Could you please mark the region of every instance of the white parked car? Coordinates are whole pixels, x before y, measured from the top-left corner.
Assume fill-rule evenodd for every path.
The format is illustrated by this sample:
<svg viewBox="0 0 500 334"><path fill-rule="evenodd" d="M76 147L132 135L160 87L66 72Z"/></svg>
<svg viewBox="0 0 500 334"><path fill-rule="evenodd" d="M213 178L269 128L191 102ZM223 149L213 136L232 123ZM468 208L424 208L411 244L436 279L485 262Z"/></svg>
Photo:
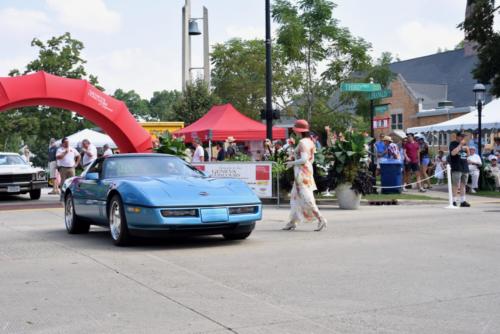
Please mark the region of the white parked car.
<svg viewBox="0 0 500 334"><path fill-rule="evenodd" d="M32 200L36 200L40 198L42 188L47 187L47 179L46 172L41 168L31 166L24 161L18 153L10 153L0 152L0 194L24 194L29 193Z"/></svg>

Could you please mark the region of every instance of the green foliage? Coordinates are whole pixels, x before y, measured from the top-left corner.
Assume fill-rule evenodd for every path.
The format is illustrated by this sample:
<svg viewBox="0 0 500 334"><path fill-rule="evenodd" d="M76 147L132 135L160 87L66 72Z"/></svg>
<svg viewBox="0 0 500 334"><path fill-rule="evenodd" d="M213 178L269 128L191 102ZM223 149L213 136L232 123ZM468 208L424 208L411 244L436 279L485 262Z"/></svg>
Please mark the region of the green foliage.
<svg viewBox="0 0 500 334"><path fill-rule="evenodd" d="M185 122L188 125L196 121L206 114L212 106L220 103L220 100L214 93L210 92L209 88L203 80L196 80L191 84L187 85L186 89L174 105L173 110L176 120Z"/></svg>
<svg viewBox="0 0 500 334"><path fill-rule="evenodd" d="M383 89L389 88L391 83L395 78L395 74L390 69L389 65L396 60L390 52L383 52L380 56L367 72L367 73L361 81L364 82L369 82L372 78L375 83L380 83ZM356 111L357 115L362 116L364 120L369 122L370 118L370 102L366 93L349 93L344 95L356 101ZM380 100L374 100L375 105L380 103Z"/></svg>
<svg viewBox="0 0 500 334"><path fill-rule="evenodd" d="M60 138L86 128L93 127L91 123L69 111L61 109L43 106L14 109L7 112L0 113L0 150L18 151L21 144L27 144L35 155L34 164L42 166L46 164L47 158L48 141L51 137ZM92 75L88 76L84 66L86 62L80 55L84 47L82 42L72 38L70 33L66 33L60 36L51 38L45 42L35 38L30 44L38 50L38 58L28 63L24 71L17 69L10 71L9 75L14 76L38 71L42 71L63 77L80 79L87 78L91 83L99 88L97 77Z"/></svg>
<svg viewBox="0 0 500 334"><path fill-rule="evenodd" d="M179 138L175 138L168 132L159 137L160 146L154 150L158 153L168 154L180 157L181 158L186 158L186 146L183 139Z"/></svg>
<svg viewBox="0 0 500 334"><path fill-rule="evenodd" d="M140 98L140 95L133 90L126 92L121 89L118 89L114 92L113 97L124 102L127 106L129 110L136 118L146 120L150 120L150 114L151 114L148 100Z"/></svg>
<svg viewBox="0 0 500 334"><path fill-rule="evenodd" d="M177 100L181 97L181 93L175 90L171 91L163 90L154 92L152 97L149 102L149 115L151 120L162 121L176 121L174 112L173 107Z"/></svg>
<svg viewBox="0 0 500 334"><path fill-rule="evenodd" d="M363 166L363 161L367 156L367 151L365 145L367 143L367 139L363 134L359 133L347 132L345 135L345 140L343 141L338 140L332 147L327 148L325 154L329 160L333 163L333 167L332 172L333 176L334 186L345 183L355 185L355 181L359 174ZM353 190L360 192L361 189L358 187Z"/></svg>
<svg viewBox="0 0 500 334"><path fill-rule="evenodd" d="M305 73L302 92L304 97L299 105L299 114L310 121L316 111L317 99L323 99L322 104L326 105L331 95L338 87L340 83L357 71L364 71L369 68L370 58L367 52L371 46L362 39L353 37L347 29L339 26L338 22L333 16L333 10L336 5L329 0L298 0L294 2L287 0L276 0L273 7L273 17L279 25L277 42L282 47L289 65ZM321 69L326 64L326 70Z"/></svg>
<svg viewBox="0 0 500 334"><path fill-rule="evenodd" d="M228 161L236 161L243 162L250 161L252 160L250 156L248 155L238 151L233 157L227 158L224 160Z"/></svg>
<svg viewBox="0 0 500 334"><path fill-rule="evenodd" d="M121 89L117 89L113 95L117 99L125 102L129 110L136 118L147 121L176 121L173 109L174 105L180 97L181 93L175 90L171 91L166 91L166 90L154 92L152 98L149 100L141 98L139 94L133 90L125 91Z"/></svg>
<svg viewBox="0 0 500 334"><path fill-rule="evenodd" d="M500 32L494 30L494 22L495 14L500 8L495 6L495 0L475 0L473 3L473 9L469 18L458 26L465 31L468 40L477 42L478 46L478 55L479 61L476 67L473 71L474 78L483 83L492 83L491 92L493 95L500 96Z"/></svg>
<svg viewBox="0 0 500 334"><path fill-rule="evenodd" d="M265 42L257 39L251 40L232 39L224 43L216 44L211 55L211 60L213 65L212 76L212 84L214 88L214 93L220 97L224 103L230 102L240 111L250 117L256 119L260 117L260 110L265 107ZM280 46L274 44L272 53L273 81L273 102L282 109L289 105L292 97L298 92L303 80L302 72L286 65L285 55Z"/></svg>

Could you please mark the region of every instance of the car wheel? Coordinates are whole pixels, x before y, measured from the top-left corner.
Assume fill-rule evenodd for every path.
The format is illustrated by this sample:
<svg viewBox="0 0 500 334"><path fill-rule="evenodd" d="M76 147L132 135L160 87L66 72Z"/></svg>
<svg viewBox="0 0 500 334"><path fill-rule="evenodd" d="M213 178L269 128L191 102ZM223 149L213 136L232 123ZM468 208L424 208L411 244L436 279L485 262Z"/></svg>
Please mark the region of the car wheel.
<svg viewBox="0 0 500 334"><path fill-rule="evenodd" d="M119 195L114 195L111 200L109 205L108 220L110 229L110 233L113 241L115 245L120 246L124 246L129 244L130 240L126 218L124 212L124 208L121 199Z"/></svg>
<svg viewBox="0 0 500 334"><path fill-rule="evenodd" d="M243 233L227 234L223 234L223 237L227 240L243 240L249 237L252 232L247 232Z"/></svg>
<svg viewBox="0 0 500 334"><path fill-rule="evenodd" d="M34 189L36 190L31 190L29 193L31 201L32 200L36 200L40 199L41 195L41 189Z"/></svg>
<svg viewBox="0 0 500 334"><path fill-rule="evenodd" d="M84 221L76 215L74 208L74 200L70 192L66 197L65 201L64 212L65 213L64 217L66 229L69 234L77 234L88 233L90 228L90 224Z"/></svg>

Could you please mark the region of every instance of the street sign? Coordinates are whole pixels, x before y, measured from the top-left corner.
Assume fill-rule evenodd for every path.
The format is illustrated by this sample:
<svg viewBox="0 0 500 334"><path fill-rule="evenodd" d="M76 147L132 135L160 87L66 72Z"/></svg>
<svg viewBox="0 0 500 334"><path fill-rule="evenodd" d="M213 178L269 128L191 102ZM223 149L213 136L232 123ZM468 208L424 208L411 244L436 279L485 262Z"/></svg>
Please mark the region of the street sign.
<svg viewBox="0 0 500 334"><path fill-rule="evenodd" d="M379 113L384 113L388 111L389 109L389 105L387 104L383 104L385 105L378 105L374 107L374 111L376 114Z"/></svg>
<svg viewBox="0 0 500 334"><path fill-rule="evenodd" d="M344 92L365 92L369 93L377 91L381 91L381 89L382 89L380 84L366 83L342 83L341 86L341 91Z"/></svg>
<svg viewBox="0 0 500 334"><path fill-rule="evenodd" d="M392 90L388 89L385 89L383 90L372 92L369 93L369 99L371 100L382 99L392 97Z"/></svg>

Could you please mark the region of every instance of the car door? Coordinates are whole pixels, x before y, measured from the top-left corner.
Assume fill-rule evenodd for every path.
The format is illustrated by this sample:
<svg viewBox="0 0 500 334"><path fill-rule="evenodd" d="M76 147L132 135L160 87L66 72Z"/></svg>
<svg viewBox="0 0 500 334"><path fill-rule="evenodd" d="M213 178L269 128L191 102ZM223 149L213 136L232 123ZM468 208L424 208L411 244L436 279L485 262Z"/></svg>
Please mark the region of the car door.
<svg viewBox="0 0 500 334"><path fill-rule="evenodd" d="M82 216L89 218L97 222L101 221L105 216L106 198L108 187L102 178L102 168L104 159L97 159L87 170L84 176L79 181L76 191L76 197L78 197L81 204L80 209L78 213ZM100 176L96 179L89 179L87 176L94 173Z"/></svg>

